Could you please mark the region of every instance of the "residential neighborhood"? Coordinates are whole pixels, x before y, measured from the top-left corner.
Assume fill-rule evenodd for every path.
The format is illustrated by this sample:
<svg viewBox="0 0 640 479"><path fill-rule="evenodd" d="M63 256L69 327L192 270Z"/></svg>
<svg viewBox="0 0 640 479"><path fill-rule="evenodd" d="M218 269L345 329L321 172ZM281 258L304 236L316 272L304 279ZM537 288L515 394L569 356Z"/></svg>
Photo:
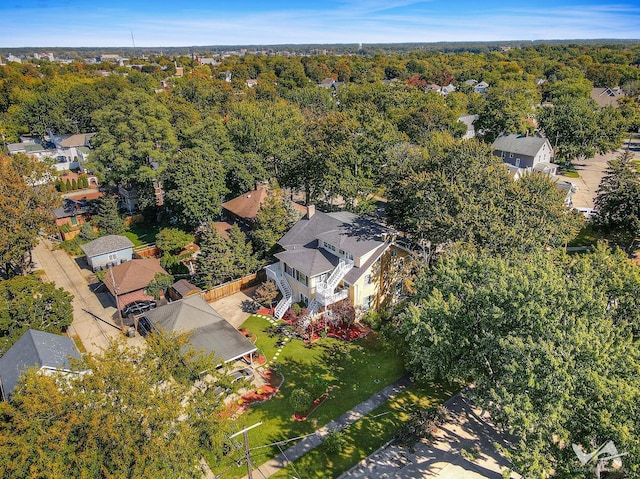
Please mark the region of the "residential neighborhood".
<svg viewBox="0 0 640 479"><path fill-rule="evenodd" d="M639 43L628 41L589 43L443 45L345 49L201 50L104 49L85 59L80 50L66 62L58 51L0 51L5 64L0 65L0 210L3 219L0 245L0 476L5 477L402 478L637 477L640 466L640 99Z"/></svg>

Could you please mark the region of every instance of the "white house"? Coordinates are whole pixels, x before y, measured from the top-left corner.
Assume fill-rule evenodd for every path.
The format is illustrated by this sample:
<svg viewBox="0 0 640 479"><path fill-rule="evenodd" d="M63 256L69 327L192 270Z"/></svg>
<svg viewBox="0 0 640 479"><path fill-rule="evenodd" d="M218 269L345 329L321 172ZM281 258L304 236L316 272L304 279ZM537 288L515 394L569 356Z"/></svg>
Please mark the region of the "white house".
<svg viewBox="0 0 640 479"><path fill-rule="evenodd" d="M532 171L542 171L555 174L558 166L557 164L553 163L553 149L548 139L537 136L527 136L512 134L499 136L492 144L493 154L501 158L504 162L516 167Z"/></svg>

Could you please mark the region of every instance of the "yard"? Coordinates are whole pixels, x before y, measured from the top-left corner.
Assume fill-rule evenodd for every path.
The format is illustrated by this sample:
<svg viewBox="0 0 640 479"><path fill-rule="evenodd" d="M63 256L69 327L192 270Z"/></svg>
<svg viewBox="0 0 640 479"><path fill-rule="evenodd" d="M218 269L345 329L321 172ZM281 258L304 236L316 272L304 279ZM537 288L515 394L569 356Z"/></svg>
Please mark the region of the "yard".
<svg viewBox="0 0 640 479"><path fill-rule="evenodd" d="M277 360L277 369L284 377L285 381L281 389L273 399L253 406L236 420L238 430L262 421L262 425L251 430L249 436L251 449L311 433L404 375L405 371L402 361L395 352L386 349L375 332L362 339L349 344L333 338L322 338L309 345L296 338L285 343ZM345 469L386 441L396 428L398 410L387 418L381 421L375 434L370 434L364 422L357 423L349 429L356 442L351 446L351 452L344 451L345 456L334 460L337 469ZM297 388L309 388L320 380L327 383L329 394L325 401L303 421L294 420L294 412L289 400L292 391ZM252 316L241 326L257 336L257 345L271 362L278 349L279 336L265 333L271 325L266 319ZM240 477L246 474L246 466L234 462L243 456L240 449L232 451L220 464L210 459L215 473L227 478ZM280 453L276 445L257 449L251 453L255 464L261 464ZM428 398L442 399L449 392L428 390L421 394ZM404 396L408 395L406 400L414 403L418 400L416 393L405 393L396 401L401 407ZM332 477L327 475L318 477Z"/></svg>

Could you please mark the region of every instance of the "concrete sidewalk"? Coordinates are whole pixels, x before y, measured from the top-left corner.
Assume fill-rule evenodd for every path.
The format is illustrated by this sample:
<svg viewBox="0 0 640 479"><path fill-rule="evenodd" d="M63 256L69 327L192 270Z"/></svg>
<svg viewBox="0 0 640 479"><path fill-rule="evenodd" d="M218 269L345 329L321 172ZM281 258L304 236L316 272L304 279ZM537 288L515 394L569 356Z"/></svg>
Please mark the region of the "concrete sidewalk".
<svg viewBox="0 0 640 479"><path fill-rule="evenodd" d="M290 463L298 459L321 444L332 431L339 431L356 422L364 416L382 405L391 398L404 391L410 383L410 379L408 375L388 386L334 420L324 426L286 450L281 454L261 465L254 470L257 476L266 478L276 473ZM246 475L244 479L249 479Z"/></svg>

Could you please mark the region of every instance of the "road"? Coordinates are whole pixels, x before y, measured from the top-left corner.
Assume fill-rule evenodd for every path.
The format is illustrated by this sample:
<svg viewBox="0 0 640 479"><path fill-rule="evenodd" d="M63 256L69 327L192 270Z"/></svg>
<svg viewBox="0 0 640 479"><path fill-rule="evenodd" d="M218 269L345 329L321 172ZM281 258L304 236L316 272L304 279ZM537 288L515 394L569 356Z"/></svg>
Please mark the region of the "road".
<svg viewBox="0 0 640 479"><path fill-rule="evenodd" d="M89 282L93 275L91 271L83 269L62 250L54 250L49 240L42 240L33 251L34 268L43 270L47 280L53 282L73 295L73 321L68 331L70 336L77 336L89 353L98 353L107 348L111 339L124 336L115 326L113 319L116 312L113 302L108 293L95 293L91 290ZM129 338L132 343L142 342L142 338ZM87 310L105 321L107 324L95 319Z"/></svg>

